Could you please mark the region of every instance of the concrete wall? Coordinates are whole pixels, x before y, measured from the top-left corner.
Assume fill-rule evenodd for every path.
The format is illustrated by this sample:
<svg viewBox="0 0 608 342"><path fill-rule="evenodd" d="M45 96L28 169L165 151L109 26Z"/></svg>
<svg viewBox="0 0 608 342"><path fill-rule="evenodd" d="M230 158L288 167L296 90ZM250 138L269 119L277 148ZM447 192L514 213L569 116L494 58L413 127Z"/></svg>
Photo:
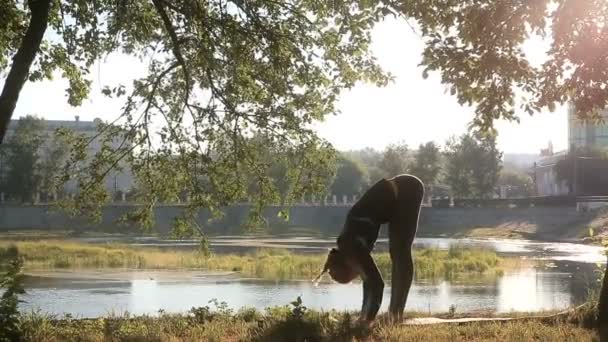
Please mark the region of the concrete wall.
<svg viewBox="0 0 608 342"><path fill-rule="evenodd" d="M586 219L591 219L593 215L585 215L577 212L575 206L561 206L557 207L500 208L427 208L421 212L420 227L420 233L438 233L452 230L459 231L472 228L489 228L507 225L514 227L534 227L535 231L548 233L570 227L574 228Z"/></svg>
<svg viewBox="0 0 608 342"><path fill-rule="evenodd" d="M576 212L575 207L533 207L529 208L423 208L421 213L419 233L433 234L479 227L495 227L506 224L520 224L535 225L546 230L579 222L582 214ZM27 206L7 206L0 206L0 229L75 230L92 230L123 231L137 228L133 225L121 226L115 222L122 216L134 207L126 205L109 206L104 209L101 223L92 223L85 218L71 218L51 207L45 205ZM291 209L288 225L315 228L326 233L335 234L340 230L349 207L341 206L299 206ZM208 227L207 231L224 234L238 233L240 224L247 219L248 206L234 206L226 209L224 218ZM160 206L155 209L155 231L168 232L174 218L179 216L182 209L180 206ZM287 225L277 216L279 208L267 208L265 214L271 226ZM204 225L209 217L209 213L201 210L197 220Z"/></svg>

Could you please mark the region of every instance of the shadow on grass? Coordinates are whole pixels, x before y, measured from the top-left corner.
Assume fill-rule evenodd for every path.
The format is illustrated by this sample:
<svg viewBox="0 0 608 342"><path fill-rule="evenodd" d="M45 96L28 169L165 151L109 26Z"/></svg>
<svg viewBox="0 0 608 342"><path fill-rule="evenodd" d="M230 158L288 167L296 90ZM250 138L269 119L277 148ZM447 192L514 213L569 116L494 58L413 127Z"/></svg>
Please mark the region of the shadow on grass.
<svg viewBox="0 0 608 342"><path fill-rule="evenodd" d="M258 342L275 341L296 341L300 342L309 341L341 341L364 340L368 339L372 333L371 329L357 322L355 314L346 313L341 314L336 318L329 313L316 313L312 315L307 315L306 319L296 318L293 317L286 320L276 321L271 320L259 325L258 329L252 334L253 340Z"/></svg>

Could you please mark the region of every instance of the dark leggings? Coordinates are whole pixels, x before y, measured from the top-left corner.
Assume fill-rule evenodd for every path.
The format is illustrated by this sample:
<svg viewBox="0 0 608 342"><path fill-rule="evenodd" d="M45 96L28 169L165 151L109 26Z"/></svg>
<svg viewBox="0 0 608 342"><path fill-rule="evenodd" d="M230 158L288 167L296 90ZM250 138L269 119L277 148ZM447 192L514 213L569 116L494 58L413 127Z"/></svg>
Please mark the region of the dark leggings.
<svg viewBox="0 0 608 342"><path fill-rule="evenodd" d="M389 307L389 314L401 320L413 278L414 272L414 268L412 256L412 245L417 229L420 210L424 192L424 187L418 178L407 175L400 175L388 180L396 183L399 193L397 199L397 205L394 213L390 219L389 224L389 249L392 265L391 300Z"/></svg>

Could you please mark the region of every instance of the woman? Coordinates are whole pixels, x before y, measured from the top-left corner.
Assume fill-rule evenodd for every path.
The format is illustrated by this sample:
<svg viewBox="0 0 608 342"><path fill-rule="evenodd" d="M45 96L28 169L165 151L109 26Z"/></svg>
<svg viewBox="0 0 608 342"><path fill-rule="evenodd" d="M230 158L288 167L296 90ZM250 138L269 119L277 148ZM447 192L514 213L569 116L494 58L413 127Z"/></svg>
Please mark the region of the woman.
<svg viewBox="0 0 608 342"><path fill-rule="evenodd" d="M372 186L353 206L349 211L342 231L337 240L337 248L331 248L323 270L317 279L326 272L338 283L349 283L360 274L363 281L363 301L361 315L362 320L370 321L374 319L381 305L384 286L382 277L371 255L373 248L378 236L380 225L388 222L389 248L392 265L391 300L388 313L394 318L401 320L413 278L412 246L417 228L420 209L424 193L423 183L415 176L403 174L389 179L382 179Z"/></svg>

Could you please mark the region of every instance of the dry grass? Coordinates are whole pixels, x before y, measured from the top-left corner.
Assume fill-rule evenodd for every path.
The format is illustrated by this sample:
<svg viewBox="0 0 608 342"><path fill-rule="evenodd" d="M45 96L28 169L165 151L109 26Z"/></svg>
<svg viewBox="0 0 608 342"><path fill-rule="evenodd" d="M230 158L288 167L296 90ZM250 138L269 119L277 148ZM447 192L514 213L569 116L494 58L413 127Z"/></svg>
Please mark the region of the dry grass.
<svg viewBox="0 0 608 342"><path fill-rule="evenodd" d="M380 317L372 327L366 327L357 322L355 313L331 311L326 312L308 311L301 307L269 307L264 313L251 309L242 309L236 313L226 308L211 310L207 307L194 309L188 314L161 314L157 317L145 316L132 317L128 316L99 318L86 320L62 319L34 314L25 316L22 321L22 335L24 341L233 341L578 341L591 341L597 338L594 331L584 327L580 320L571 316L547 320L532 319L503 322L479 322L463 324L445 324L418 326L396 324Z"/></svg>
<svg viewBox="0 0 608 342"><path fill-rule="evenodd" d="M262 249L245 255L227 254L217 254L206 256L195 251L179 251L148 248L136 248L125 245L115 244L96 245L58 240L0 242L0 260L9 255L10 248L16 247L25 261L25 270L130 268L134 269L196 269L230 271L253 277L268 279L310 279L318 273L326 258L326 254L302 255L279 249ZM504 269L511 267L521 261L497 257L496 252L485 250L474 250L455 247L445 251L433 249L416 250L414 254L416 277L423 278L453 279L461 277L501 275ZM388 253L374 254L378 266L386 279L390 278L391 263Z"/></svg>

